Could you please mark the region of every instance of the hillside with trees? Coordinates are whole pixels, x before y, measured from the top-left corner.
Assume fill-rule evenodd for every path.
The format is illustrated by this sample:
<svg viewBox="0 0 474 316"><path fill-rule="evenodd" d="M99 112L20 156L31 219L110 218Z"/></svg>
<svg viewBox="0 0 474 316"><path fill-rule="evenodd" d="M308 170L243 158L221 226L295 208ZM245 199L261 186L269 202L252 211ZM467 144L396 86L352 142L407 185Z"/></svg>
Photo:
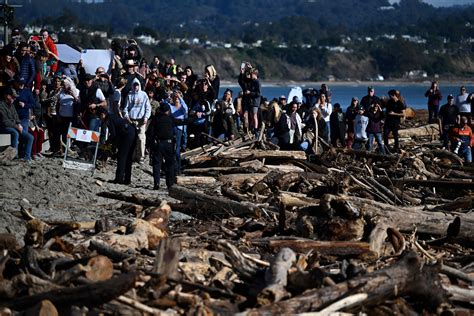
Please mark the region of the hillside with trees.
<svg viewBox="0 0 474 316"><path fill-rule="evenodd" d="M347 0L334 1L330 0L256 0L234 1L208 0L177 0L172 2L161 0L144 0L131 3L124 0L105 0L94 3L66 0L10 1L24 6L16 12L18 26L31 25L48 26L58 32L61 41L74 43L83 47L99 47L107 44L97 39L89 38L76 30L83 29L106 31L109 38L123 34L129 37L148 36L159 41L156 45L143 45L148 58L155 54L168 58L172 56L184 64L194 61L199 65L212 60L217 56L222 57L222 72L225 77L234 77L241 60L253 60L262 70L262 75L271 79L318 80L333 76L338 80L371 79L381 75L387 79L404 78L411 70L419 70L430 76L438 75L447 78L458 78L471 77L474 73L473 47L474 41L474 16L470 13L474 6L458 6L447 8L436 8L417 0L403 0L393 6L386 0L369 0L365 1Z"/></svg>

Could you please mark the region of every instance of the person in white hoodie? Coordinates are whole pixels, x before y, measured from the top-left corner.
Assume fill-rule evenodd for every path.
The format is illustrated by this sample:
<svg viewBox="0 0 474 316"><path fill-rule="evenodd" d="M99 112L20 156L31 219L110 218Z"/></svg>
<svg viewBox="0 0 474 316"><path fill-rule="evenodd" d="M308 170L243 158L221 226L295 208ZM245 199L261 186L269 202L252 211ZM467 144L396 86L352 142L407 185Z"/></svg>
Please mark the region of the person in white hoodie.
<svg viewBox="0 0 474 316"><path fill-rule="evenodd" d="M135 161L142 163L145 161L146 131L147 122L151 115L151 105L147 94L141 90L141 85L139 79L133 79L132 88L126 99L123 116L137 129L137 140L135 150Z"/></svg>
<svg viewBox="0 0 474 316"><path fill-rule="evenodd" d="M359 150L365 150L365 146L367 142L368 139L366 130L369 123L369 119L365 114L363 107L359 107L358 112L355 118L354 123L354 131L355 137L354 142L352 146L352 149Z"/></svg>
<svg viewBox="0 0 474 316"><path fill-rule="evenodd" d="M318 101L315 105L315 107L318 107L321 112L322 116L326 123L326 131L327 137L326 142L330 143L330 116L332 112L332 105L328 100L328 99L326 95L327 94L321 93L319 97Z"/></svg>

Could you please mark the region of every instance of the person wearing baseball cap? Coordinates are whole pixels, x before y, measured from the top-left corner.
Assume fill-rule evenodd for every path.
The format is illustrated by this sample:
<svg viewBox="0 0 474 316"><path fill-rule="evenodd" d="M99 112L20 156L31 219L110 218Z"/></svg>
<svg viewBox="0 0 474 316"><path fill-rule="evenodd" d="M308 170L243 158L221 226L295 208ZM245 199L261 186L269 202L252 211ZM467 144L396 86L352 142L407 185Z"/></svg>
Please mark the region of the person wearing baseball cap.
<svg viewBox="0 0 474 316"><path fill-rule="evenodd" d="M368 93L360 100L360 104L364 109L365 111L369 110L370 106L375 103L380 104L380 98L375 95L375 90L373 86L369 86L367 89Z"/></svg>
<svg viewBox="0 0 474 316"><path fill-rule="evenodd" d="M32 147L34 139L33 135L28 133L28 128L23 128L21 121L15 108L15 101L18 96L15 90L9 87L4 92L4 100L0 102L0 133L9 134L11 135L11 146L17 150L18 150L18 145L20 138L25 144L25 152L22 158L28 163L32 163L31 155Z"/></svg>
<svg viewBox="0 0 474 316"><path fill-rule="evenodd" d="M282 95L281 95L279 99L279 102L278 103L281 109L285 109L287 105L287 100L286 96Z"/></svg>
<svg viewBox="0 0 474 316"><path fill-rule="evenodd" d="M456 124L459 120L459 111L458 107L454 103L454 97L451 93L447 97L447 103L441 106L438 115L438 121L439 129L441 132L441 139L443 143L443 148L447 150L450 148L449 143L449 135Z"/></svg>

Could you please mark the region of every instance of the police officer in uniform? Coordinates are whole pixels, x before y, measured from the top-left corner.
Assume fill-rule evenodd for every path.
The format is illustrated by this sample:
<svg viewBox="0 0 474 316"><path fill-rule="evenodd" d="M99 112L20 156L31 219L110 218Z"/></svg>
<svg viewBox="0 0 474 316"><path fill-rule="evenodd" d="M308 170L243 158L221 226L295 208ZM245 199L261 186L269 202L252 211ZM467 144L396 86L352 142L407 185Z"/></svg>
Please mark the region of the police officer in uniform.
<svg viewBox="0 0 474 316"><path fill-rule="evenodd" d="M154 182L154 188L155 190L159 189L161 165L163 160L165 165L166 183L167 188L170 188L175 182L175 162L174 139L173 128L174 124L173 119L171 116L171 110L169 105L165 103L161 103L159 109L153 118L149 127L150 131L152 152L152 162Z"/></svg>

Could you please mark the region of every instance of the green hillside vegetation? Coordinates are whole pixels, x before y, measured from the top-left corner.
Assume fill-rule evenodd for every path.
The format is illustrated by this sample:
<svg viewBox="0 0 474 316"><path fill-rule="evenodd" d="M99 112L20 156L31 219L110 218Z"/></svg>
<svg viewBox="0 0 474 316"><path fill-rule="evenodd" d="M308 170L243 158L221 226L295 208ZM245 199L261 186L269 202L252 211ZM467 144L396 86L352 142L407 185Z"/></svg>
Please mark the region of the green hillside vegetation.
<svg viewBox="0 0 474 316"><path fill-rule="evenodd" d="M237 76L238 66L242 60L248 60L258 65L263 77L275 79L310 80L322 80L332 76L340 80L371 79L380 74L387 79L402 78L411 70L425 71L430 76L438 75L445 78L473 77L474 71L473 53L474 33L474 15L468 14L474 7L435 8L418 0L404 0L392 6L385 0L356 1L352 0L298 0L294 1L274 0L253 0L235 1L213 0L177 0L172 2L161 0L146 0L134 2L119 0L106 0L102 3L90 4L57 0L10 1L25 5L17 13L17 24L45 25L57 30L66 27L65 32L59 32L60 41L77 44L82 47L103 48L109 45L102 39L89 36L79 32L70 32L69 27L106 31L111 38L118 34L126 34L131 37L149 35L159 40L160 44L144 48L147 59L156 54L165 58L175 57L181 64L191 64L197 68L209 62L214 62L225 79ZM169 38L189 39L184 43L178 44L166 43ZM216 45L206 45L206 41L213 43L230 43L232 48L226 49ZM198 45L188 43L194 38L200 39Z"/></svg>

